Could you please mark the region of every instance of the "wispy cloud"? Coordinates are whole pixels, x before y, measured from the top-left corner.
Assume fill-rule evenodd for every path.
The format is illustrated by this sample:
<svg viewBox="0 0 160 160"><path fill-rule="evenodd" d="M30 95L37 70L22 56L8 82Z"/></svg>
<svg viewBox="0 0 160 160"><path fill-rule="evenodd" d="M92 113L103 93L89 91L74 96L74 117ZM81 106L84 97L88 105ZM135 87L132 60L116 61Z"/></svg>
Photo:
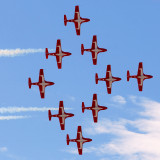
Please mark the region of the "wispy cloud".
<svg viewBox="0 0 160 160"><path fill-rule="evenodd" d="M12 120L23 119L30 118L30 116L0 116L0 120Z"/></svg>
<svg viewBox="0 0 160 160"><path fill-rule="evenodd" d="M160 122L160 103L149 99L140 97L140 98L131 96L133 97L130 97L131 101L136 105L138 105L144 108L143 112L138 112L141 117L141 118L134 120L123 119L119 119L119 121L113 121L106 119L101 120L97 125L93 124L84 131L91 135L100 134L108 134L113 135L111 139L107 139L108 143L104 143L95 147L88 148L92 153L96 153L102 155L119 155L120 158L124 160L159 160L160 158L160 126L159 128Z"/></svg>
<svg viewBox="0 0 160 160"><path fill-rule="evenodd" d="M123 97L119 95L115 96L114 96L110 99L114 102L122 105L126 104L126 99Z"/></svg>
<svg viewBox="0 0 160 160"><path fill-rule="evenodd" d="M7 147L0 147L0 152L7 152L8 151Z"/></svg>
<svg viewBox="0 0 160 160"><path fill-rule="evenodd" d="M32 53L45 52L45 49L39 48L41 49L30 49L32 48L26 49L22 49L18 48L16 49L0 49L0 56L11 56L12 57L20 55Z"/></svg>

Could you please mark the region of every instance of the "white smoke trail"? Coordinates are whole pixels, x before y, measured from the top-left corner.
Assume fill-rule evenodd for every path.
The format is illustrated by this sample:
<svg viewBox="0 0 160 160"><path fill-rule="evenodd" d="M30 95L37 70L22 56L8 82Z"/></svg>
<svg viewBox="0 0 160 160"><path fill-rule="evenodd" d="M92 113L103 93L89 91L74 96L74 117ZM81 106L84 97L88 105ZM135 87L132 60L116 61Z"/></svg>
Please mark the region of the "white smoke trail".
<svg viewBox="0 0 160 160"><path fill-rule="evenodd" d="M0 120L14 120L21 119L30 118L30 116L0 116Z"/></svg>
<svg viewBox="0 0 160 160"><path fill-rule="evenodd" d="M44 112L50 110L48 109L53 110L59 110L59 108L55 108L41 107L42 108L34 107L1 107L0 110L1 115L2 114L7 113L11 113L26 112ZM67 110L68 109L72 109L70 108L64 108Z"/></svg>
<svg viewBox="0 0 160 160"><path fill-rule="evenodd" d="M18 48L16 49L0 49L0 56L5 56L12 57L20 55L32 53L45 52L45 49L39 48L41 49L29 49L31 48L27 49L22 49Z"/></svg>

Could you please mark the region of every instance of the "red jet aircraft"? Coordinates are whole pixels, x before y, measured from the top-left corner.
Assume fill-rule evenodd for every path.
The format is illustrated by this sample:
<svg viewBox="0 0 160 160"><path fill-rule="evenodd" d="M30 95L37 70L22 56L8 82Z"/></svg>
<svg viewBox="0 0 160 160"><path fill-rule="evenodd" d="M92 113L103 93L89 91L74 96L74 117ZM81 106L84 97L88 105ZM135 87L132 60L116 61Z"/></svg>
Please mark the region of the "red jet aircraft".
<svg viewBox="0 0 160 160"><path fill-rule="evenodd" d="M49 54L48 49L47 47L45 52L46 54L46 58L47 60L49 55L54 56L56 56L57 63L58 69L61 69L62 67L62 58L65 56L69 56L72 54L68 52L63 52L61 46L61 41L59 38L57 41L56 48L56 52L54 53L50 53Z"/></svg>
<svg viewBox="0 0 160 160"><path fill-rule="evenodd" d="M111 94L112 84L112 83L116 81L120 81L122 79L118 77L113 77L111 71L111 65L107 65L106 77L104 78L98 78L98 74L96 72L95 77L96 84L98 84L98 80L101 81L105 81L106 82L107 90L108 94Z"/></svg>
<svg viewBox="0 0 160 160"><path fill-rule="evenodd" d="M82 130L81 126L78 126L77 133L77 138L75 139L69 139L69 135L67 133L66 142L67 140L67 145L69 145L69 142L76 142L77 143L77 147L78 149L79 155L82 155L83 145L83 144L87 142L91 142L92 140L93 139L85 138L82 136Z"/></svg>
<svg viewBox="0 0 160 160"><path fill-rule="evenodd" d="M64 24L66 27L68 21L69 22L74 22L77 35L80 35L81 24L85 22L89 22L90 20L91 19L83 18L80 17L79 6L75 6L75 10L74 19L67 20L67 16L65 14L64 17Z"/></svg>
<svg viewBox="0 0 160 160"><path fill-rule="evenodd" d="M40 69L39 76L39 82L32 83L31 80L31 78L28 79L28 84L30 89L32 85L38 85L39 87L39 89L41 97L42 98L46 97L45 96L45 87L56 84L53 82L45 81L44 76L44 74L43 69Z"/></svg>
<svg viewBox="0 0 160 160"><path fill-rule="evenodd" d="M143 82L145 79L149 79L154 77L151 75L147 75L143 73L143 64L144 63L140 62L138 67L138 71L137 75L132 76L131 77L128 69L127 74L127 80L128 82L130 78L136 78L137 79L139 91L142 91L143 89Z"/></svg>
<svg viewBox="0 0 160 160"><path fill-rule="evenodd" d="M61 130L65 130L65 119L69 117L73 117L74 115L75 114L67 113L65 112L64 109L63 101L60 101L59 104L59 113L54 115L51 114L51 110L48 110L48 117L50 122L51 120L51 118L54 117L58 117L59 119L60 124L61 128Z"/></svg>
<svg viewBox="0 0 160 160"><path fill-rule="evenodd" d="M82 102L82 113L83 111L83 114L85 109L92 110L93 118L94 122L97 123L98 119L98 112L101 110L106 110L107 108L108 107L98 105L97 96L97 94L93 94L93 96L92 107L85 107L84 102Z"/></svg>
<svg viewBox="0 0 160 160"><path fill-rule="evenodd" d="M100 48L98 47L97 42L97 36L95 35L94 34L92 42L92 46L91 49L84 49L84 45L82 43L81 46L81 53L83 56L84 52L84 51L88 51L92 53L93 66L94 65L98 64L97 63L97 55L101 52L106 52L107 50L108 49Z"/></svg>

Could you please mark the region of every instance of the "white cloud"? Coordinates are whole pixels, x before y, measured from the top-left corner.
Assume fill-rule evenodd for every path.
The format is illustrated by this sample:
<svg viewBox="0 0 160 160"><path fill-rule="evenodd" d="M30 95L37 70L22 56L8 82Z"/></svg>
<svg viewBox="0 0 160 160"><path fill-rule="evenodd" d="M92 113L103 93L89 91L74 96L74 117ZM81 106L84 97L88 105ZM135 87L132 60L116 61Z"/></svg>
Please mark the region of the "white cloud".
<svg viewBox="0 0 160 160"><path fill-rule="evenodd" d="M59 110L59 108L54 108L44 107L38 108L40 107L1 107L0 110L1 115L2 114L6 113L10 113L25 112L42 112L50 110L48 109L53 110ZM69 108L65 108L65 110L71 109Z"/></svg>
<svg viewBox="0 0 160 160"><path fill-rule="evenodd" d="M30 116L0 116L0 120L12 120L23 119L30 118Z"/></svg>
<svg viewBox="0 0 160 160"><path fill-rule="evenodd" d="M141 118L135 120L121 119L118 121L113 121L106 119L101 120L97 125L93 124L84 131L91 135L100 134L109 134L113 135L112 139L107 139L108 143L106 143L99 145L95 147L89 148L90 152L96 153L102 155L118 155L124 160L160 160L160 103L155 101L150 100L146 98L139 98L131 96L130 98L133 103L140 106L144 108L144 111L139 113L141 117ZM126 128L129 126L134 129L133 130Z"/></svg>
<svg viewBox="0 0 160 160"><path fill-rule="evenodd" d="M7 147L1 147L0 150L0 152L7 152L8 151Z"/></svg>
<svg viewBox="0 0 160 160"><path fill-rule="evenodd" d="M25 54L32 53L45 52L45 49L30 49L32 48L26 49L22 49L18 48L16 49L0 49L0 56L11 56L11 57Z"/></svg>
<svg viewBox="0 0 160 160"><path fill-rule="evenodd" d="M73 96L69 96L70 100L75 101L77 99Z"/></svg>
<svg viewBox="0 0 160 160"><path fill-rule="evenodd" d="M114 95L111 99L113 102L124 105L125 103L126 105L126 101L125 98L119 95L115 96Z"/></svg>

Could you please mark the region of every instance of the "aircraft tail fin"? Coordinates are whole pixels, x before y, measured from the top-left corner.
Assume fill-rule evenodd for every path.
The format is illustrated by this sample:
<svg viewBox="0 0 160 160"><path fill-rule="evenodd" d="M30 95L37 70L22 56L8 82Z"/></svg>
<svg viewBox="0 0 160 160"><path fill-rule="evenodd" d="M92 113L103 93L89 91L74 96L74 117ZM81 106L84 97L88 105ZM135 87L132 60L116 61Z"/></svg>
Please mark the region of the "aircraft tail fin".
<svg viewBox="0 0 160 160"><path fill-rule="evenodd" d="M49 121L51 121L52 115L51 114L51 110L48 110L48 115Z"/></svg>
<svg viewBox="0 0 160 160"><path fill-rule="evenodd" d="M81 53L83 56L84 52L84 46L85 45L81 44Z"/></svg>
<svg viewBox="0 0 160 160"><path fill-rule="evenodd" d="M129 81L130 77L130 73L128 69L127 74L127 81Z"/></svg>
<svg viewBox="0 0 160 160"><path fill-rule="evenodd" d="M95 77L96 84L98 84L98 79L99 81L98 76L98 72L97 74L96 72Z"/></svg>
<svg viewBox="0 0 160 160"><path fill-rule="evenodd" d="M83 101L82 103L82 113L84 113L85 109L85 105Z"/></svg>
<svg viewBox="0 0 160 160"><path fill-rule="evenodd" d="M31 88L32 82L31 83L31 78L28 78L28 82L29 88Z"/></svg>
<svg viewBox="0 0 160 160"><path fill-rule="evenodd" d="M64 15L64 25L67 26L67 17L68 16Z"/></svg>
<svg viewBox="0 0 160 160"><path fill-rule="evenodd" d="M67 145L69 145L70 139L69 140L69 135L68 133L66 137Z"/></svg>
<svg viewBox="0 0 160 160"><path fill-rule="evenodd" d="M45 51L46 59L48 59L49 51L48 53L48 48L46 48Z"/></svg>

